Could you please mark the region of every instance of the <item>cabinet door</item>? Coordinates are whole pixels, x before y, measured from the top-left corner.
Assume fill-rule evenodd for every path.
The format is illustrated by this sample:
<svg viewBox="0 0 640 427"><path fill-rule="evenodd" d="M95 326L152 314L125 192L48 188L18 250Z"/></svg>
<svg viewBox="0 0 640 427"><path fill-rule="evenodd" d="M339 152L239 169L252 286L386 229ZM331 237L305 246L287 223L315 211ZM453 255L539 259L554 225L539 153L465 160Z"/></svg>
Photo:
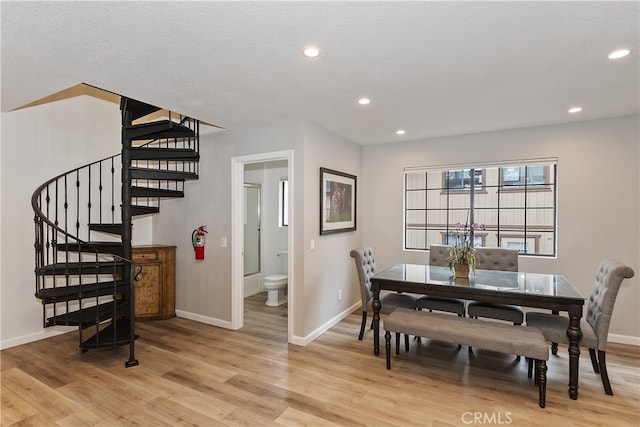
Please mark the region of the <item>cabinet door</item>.
<svg viewBox="0 0 640 427"><path fill-rule="evenodd" d="M135 285L135 307L136 318L156 317L162 315L161 308L163 299L162 288L163 266L161 262L146 262L143 266L143 270L138 280Z"/></svg>

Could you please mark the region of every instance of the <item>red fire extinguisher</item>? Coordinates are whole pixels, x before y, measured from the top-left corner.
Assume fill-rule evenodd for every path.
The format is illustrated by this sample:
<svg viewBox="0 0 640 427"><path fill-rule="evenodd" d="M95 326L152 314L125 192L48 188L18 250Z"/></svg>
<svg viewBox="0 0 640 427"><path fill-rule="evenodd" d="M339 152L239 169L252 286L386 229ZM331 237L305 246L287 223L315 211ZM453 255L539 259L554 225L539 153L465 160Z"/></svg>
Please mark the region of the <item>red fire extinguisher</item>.
<svg viewBox="0 0 640 427"><path fill-rule="evenodd" d="M199 227L192 232L192 244L194 248L195 254L195 259L199 260L204 259L205 255L205 234L208 233L204 225Z"/></svg>

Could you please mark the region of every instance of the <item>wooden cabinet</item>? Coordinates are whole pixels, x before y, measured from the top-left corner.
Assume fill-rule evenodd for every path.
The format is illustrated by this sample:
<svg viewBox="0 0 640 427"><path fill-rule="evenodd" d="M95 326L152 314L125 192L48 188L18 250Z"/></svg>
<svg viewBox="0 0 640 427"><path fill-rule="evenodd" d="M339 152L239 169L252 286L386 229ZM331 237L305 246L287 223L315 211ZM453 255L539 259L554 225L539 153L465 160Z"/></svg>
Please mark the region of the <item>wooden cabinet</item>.
<svg viewBox="0 0 640 427"><path fill-rule="evenodd" d="M137 320L156 319L165 319L175 316L175 246L152 245L150 246L139 246L133 247L133 260L141 264L143 269L135 285L135 311Z"/></svg>

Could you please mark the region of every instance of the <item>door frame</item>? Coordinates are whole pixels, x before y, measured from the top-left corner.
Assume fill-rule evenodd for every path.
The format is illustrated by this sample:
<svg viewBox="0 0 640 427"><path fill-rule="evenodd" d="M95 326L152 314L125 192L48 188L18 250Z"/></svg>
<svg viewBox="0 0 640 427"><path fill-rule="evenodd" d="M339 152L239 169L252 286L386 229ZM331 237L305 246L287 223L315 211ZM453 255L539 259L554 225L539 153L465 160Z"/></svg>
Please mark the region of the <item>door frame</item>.
<svg viewBox="0 0 640 427"><path fill-rule="evenodd" d="M288 325L288 342L292 343L293 323L294 319L295 283L294 265L293 258L295 253L294 244L294 226L295 222L293 213L294 199L294 189L293 150L279 151L232 157L231 162L231 196L232 200L231 207L231 280L232 284L231 295L232 304L231 309L231 327L235 330L242 328L244 324L244 264L243 259L244 239L243 218L244 196L244 168L245 164L283 160L287 161L289 209L288 242L288 305L287 309Z"/></svg>

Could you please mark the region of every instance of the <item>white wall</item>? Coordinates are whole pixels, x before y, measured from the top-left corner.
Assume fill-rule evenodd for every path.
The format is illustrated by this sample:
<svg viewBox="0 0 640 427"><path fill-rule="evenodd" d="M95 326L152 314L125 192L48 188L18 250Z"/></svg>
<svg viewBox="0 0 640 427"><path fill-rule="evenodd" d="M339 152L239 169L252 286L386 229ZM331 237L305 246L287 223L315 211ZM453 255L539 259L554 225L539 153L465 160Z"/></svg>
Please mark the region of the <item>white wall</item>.
<svg viewBox="0 0 640 427"><path fill-rule="evenodd" d="M635 270L637 276L624 282L617 301L610 332L619 340L640 344L640 320L637 306L640 299L640 278L639 183L639 116L619 118L451 137L364 147L363 162L364 194L364 241L375 248L378 267L385 268L397 262L426 263L426 253L402 251L403 204L403 167L411 167L550 157L558 157L558 244L557 259L522 257L519 268L527 271L563 274L585 297L589 296L597 266L602 259L611 257L627 264Z"/></svg>

